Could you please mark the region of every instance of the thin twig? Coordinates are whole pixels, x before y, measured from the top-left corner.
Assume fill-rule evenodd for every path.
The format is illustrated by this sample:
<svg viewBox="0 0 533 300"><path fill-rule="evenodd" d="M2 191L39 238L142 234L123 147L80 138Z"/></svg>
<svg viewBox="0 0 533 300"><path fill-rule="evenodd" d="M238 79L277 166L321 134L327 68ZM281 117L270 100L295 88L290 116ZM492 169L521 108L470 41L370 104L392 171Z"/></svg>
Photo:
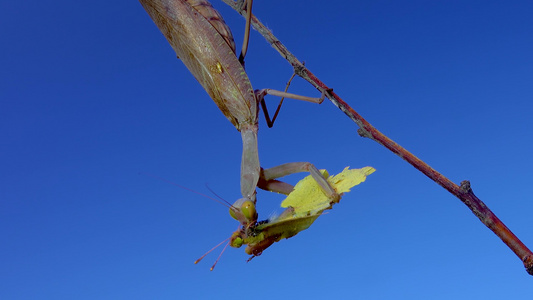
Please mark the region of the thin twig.
<svg viewBox="0 0 533 300"><path fill-rule="evenodd" d="M295 73L310 83L321 92L325 91L328 99L359 126L358 132L360 136L369 138L382 145L406 161L441 186L461 200L480 220L484 224L498 236L523 262L527 272L533 276L533 254L477 196L475 196L468 181L463 181L460 186L454 183L408 151L380 132L368 122L336 94L333 90L320 80L301 63L255 16L252 16L252 25L267 41L284 58L293 66ZM222 0L228 5L242 15L246 14L237 3L232 0Z"/></svg>

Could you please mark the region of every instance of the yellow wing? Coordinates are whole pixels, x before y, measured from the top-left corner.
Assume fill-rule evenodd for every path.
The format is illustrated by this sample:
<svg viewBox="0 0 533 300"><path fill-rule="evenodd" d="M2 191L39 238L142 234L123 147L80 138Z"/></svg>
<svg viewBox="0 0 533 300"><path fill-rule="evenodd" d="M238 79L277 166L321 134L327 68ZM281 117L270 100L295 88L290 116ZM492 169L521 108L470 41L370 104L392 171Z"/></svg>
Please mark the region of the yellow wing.
<svg viewBox="0 0 533 300"><path fill-rule="evenodd" d="M282 203L281 206L285 208L290 207L294 207L294 217L314 215L319 213L326 209L331 208L332 200L325 195L313 178L309 175L297 183L294 189ZM328 181L339 195L346 192L349 192L352 187L365 181L366 177L374 172L376 170L371 167L366 167L359 169L350 169L347 166L342 172L334 176L330 176L326 170L319 170L326 177Z"/></svg>

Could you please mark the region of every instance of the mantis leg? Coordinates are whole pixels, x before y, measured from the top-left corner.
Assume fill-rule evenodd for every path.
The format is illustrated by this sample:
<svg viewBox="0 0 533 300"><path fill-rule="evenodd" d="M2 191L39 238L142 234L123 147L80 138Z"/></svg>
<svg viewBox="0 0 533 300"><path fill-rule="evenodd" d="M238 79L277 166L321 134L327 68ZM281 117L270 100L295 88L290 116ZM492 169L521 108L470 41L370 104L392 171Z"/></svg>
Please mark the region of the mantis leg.
<svg viewBox="0 0 533 300"><path fill-rule="evenodd" d="M261 103L261 105L268 127L271 128L275 121L284 98L288 98L298 100L305 101L313 103L321 104L325 97L325 91L323 91L320 98L303 96L285 92L269 89L263 89L255 91L257 101ZM276 96L283 97L280 102L276 111L272 119L271 120L265 103L264 98L267 94Z"/></svg>
<svg viewBox="0 0 533 300"><path fill-rule="evenodd" d="M327 197L332 199L339 196L334 189L315 166L308 162L294 162L284 164L268 169L263 169L257 186L262 189L276 192L288 195L293 189L293 185L276 180L276 179L290 174L302 172L309 172L318 184Z"/></svg>
<svg viewBox="0 0 533 300"><path fill-rule="evenodd" d="M257 137L257 125L253 124L241 129L241 133L243 145L243 150L241 166L241 193L243 197L249 199L255 203L256 199L255 195L257 191L255 189L259 180L261 171L258 154Z"/></svg>
<svg viewBox="0 0 533 300"><path fill-rule="evenodd" d="M249 39L251 23L252 11L252 6L253 0L243 0L243 2L245 1L247 2L242 4L242 8L246 7L247 14L246 19L245 31L244 36L243 43L240 55L239 56L239 61L244 67L244 59L247 51Z"/></svg>

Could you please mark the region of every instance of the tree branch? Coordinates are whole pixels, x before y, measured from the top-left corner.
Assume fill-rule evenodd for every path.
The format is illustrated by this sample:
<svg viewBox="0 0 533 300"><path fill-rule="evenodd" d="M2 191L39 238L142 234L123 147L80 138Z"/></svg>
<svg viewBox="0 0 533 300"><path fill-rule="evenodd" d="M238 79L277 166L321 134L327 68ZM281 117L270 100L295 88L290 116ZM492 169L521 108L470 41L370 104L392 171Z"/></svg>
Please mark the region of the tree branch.
<svg viewBox="0 0 533 300"><path fill-rule="evenodd" d="M505 225L473 192L468 181L463 181L460 186L454 183L408 151L380 132L368 122L336 94L332 91L334 90L320 80L299 61L255 16L252 16L252 25L267 41L284 58L293 66L295 73L310 83L321 92L325 91L328 99L359 126L358 132L360 136L369 138L382 145L406 161L441 186L461 200L480 220L484 224L491 230L521 259L528 273L533 276L533 254ZM232 0L222 0L228 5L245 17L246 12L239 3Z"/></svg>

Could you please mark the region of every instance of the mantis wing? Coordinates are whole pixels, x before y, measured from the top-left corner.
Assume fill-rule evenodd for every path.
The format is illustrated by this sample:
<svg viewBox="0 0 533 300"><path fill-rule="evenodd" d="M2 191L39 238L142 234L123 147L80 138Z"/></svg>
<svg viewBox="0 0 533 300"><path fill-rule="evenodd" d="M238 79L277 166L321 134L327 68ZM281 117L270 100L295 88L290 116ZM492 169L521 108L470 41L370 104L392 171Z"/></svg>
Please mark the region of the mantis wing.
<svg viewBox="0 0 533 300"><path fill-rule="evenodd" d="M215 102L219 108L233 125L240 131L240 123L256 124L258 107L252 86L242 66L235 55L234 51L215 27L197 10L187 1L180 0L140 0L141 4L166 38L178 56Z"/></svg>

